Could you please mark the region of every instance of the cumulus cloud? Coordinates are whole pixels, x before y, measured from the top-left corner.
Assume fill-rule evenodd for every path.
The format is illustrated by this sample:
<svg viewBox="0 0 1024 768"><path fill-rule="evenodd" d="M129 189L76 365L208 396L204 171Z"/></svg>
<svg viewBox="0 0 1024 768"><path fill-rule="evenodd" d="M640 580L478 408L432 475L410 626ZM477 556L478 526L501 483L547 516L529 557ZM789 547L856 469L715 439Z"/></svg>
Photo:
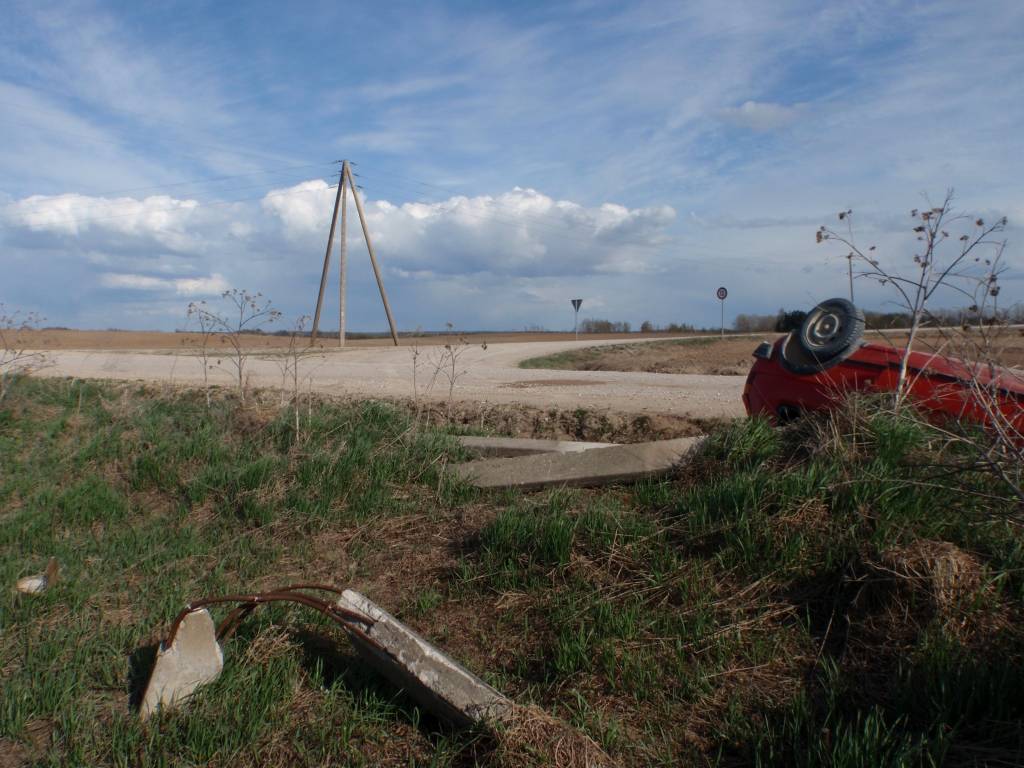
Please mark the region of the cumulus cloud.
<svg viewBox="0 0 1024 768"><path fill-rule="evenodd" d="M781 104L748 100L739 106L722 109L718 113L721 119L736 126L757 132L768 132L785 126L795 121L802 110L802 105L786 106Z"/></svg>
<svg viewBox="0 0 1024 768"><path fill-rule="evenodd" d="M105 273L100 276L100 284L106 288L146 291L172 292L182 296L208 296L220 294L230 288L228 281L220 274L214 274L204 277L178 278L160 278L148 275L117 273Z"/></svg>
<svg viewBox="0 0 1024 768"><path fill-rule="evenodd" d="M407 275L428 270L434 274L468 274L479 273L537 275L615 271L619 265L628 264L630 269L650 269L655 265L657 249L668 241L667 228L675 221L676 211L668 205L631 208L609 202L594 208L550 197L534 189L516 187L501 195L454 196L442 201L393 204L385 200L371 201L365 206L374 240L388 253L389 265ZM324 181L311 181L270 193L263 201L263 210L278 218L288 236L298 241L325 235L335 192Z"/></svg>
<svg viewBox="0 0 1024 768"><path fill-rule="evenodd" d="M187 231L188 224L199 207L198 201L164 196L152 196L141 199L127 197L111 198L87 196L73 193L53 196L35 195L18 200L6 206L4 219L7 224L22 227L34 232L43 232L74 237L90 232L105 232L136 237L150 237L170 248L187 249L192 242Z"/></svg>
<svg viewBox="0 0 1024 768"><path fill-rule="evenodd" d="M208 204L166 198L107 198L76 195L26 198L0 203L0 215L7 225L0 234L23 265L44 257L83 305L107 307L115 323L122 311L143 306L166 317L167 326L181 322L185 297L216 295L233 286L265 291L289 316L311 311L336 189L320 179L270 191L257 202ZM363 202L390 294L408 308L407 327L431 327L452 319L469 328L484 322L493 327L515 327L517 311L536 323L538 304L587 280L619 281L623 271L634 275L663 271L676 211L669 206L628 207L612 201L591 206L546 195L536 189L517 187L497 195L455 196L434 202L398 203L376 198ZM377 308L354 204L349 201L350 279L353 321L365 313L372 328ZM588 306L598 308L602 290L590 289ZM28 286L30 269L19 270Z"/></svg>

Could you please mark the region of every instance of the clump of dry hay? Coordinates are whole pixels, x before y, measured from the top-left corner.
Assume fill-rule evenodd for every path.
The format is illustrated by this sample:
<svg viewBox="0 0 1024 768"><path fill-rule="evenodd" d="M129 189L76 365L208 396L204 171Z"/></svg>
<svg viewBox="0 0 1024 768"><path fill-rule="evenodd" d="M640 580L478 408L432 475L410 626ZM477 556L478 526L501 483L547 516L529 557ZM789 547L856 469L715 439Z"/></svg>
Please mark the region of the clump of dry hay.
<svg viewBox="0 0 1024 768"><path fill-rule="evenodd" d="M965 601L977 595L982 586L983 568L975 557L948 542L928 540L918 540L906 546L892 548L882 553L881 562L883 569L909 582L915 592L924 594L938 615L947 620L952 619L961 609Z"/></svg>
<svg viewBox="0 0 1024 768"><path fill-rule="evenodd" d="M535 706L514 705L511 711L503 717L495 732L498 745L495 755L497 765L511 767L532 766L550 766L554 768L613 768L618 765L590 738L564 721Z"/></svg>

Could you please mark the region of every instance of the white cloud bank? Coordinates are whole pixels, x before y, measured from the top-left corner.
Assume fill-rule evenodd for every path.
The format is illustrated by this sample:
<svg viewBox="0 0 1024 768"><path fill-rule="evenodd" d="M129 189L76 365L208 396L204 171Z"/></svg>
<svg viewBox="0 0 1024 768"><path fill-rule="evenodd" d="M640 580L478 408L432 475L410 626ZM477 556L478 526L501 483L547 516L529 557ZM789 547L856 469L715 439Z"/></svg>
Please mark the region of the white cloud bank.
<svg viewBox="0 0 1024 768"><path fill-rule="evenodd" d="M210 204L164 196L138 199L91 197L75 194L20 199L0 206L7 251L16 255L19 282L32 285L32 265L43 257L82 304L105 307L116 324L120 308L145 307L149 313L163 311L168 325L181 323L183 297L214 296L232 287L264 291L288 316L310 312L336 190L320 179L270 191L259 202ZM674 208L664 205L632 208L611 202L590 206L551 197L533 189L516 187L498 195L456 196L434 202L393 203L387 200L366 200L364 206L389 290L398 296L416 294L405 306L417 303L426 308L401 321L408 327L432 327L449 319L506 328L522 325L566 285L579 285L586 281L621 281L623 271L634 276L662 272L673 241L667 231L677 218ZM353 301L367 295L371 328L377 315L361 281L369 280L355 205L348 201ZM600 305L599 289L591 289L589 307ZM476 320L455 313L455 309L476 314ZM75 324L74 318L60 318L60 322Z"/></svg>
<svg viewBox="0 0 1024 768"><path fill-rule="evenodd" d="M170 248L183 250L195 246L189 228L200 205L196 200L178 199L163 195L137 199L129 197L105 198L71 193L53 196L35 195L15 201L6 207L3 218L6 224L26 228L31 231L76 237L91 232L101 232L132 237L150 237Z"/></svg>
<svg viewBox="0 0 1024 768"><path fill-rule="evenodd" d="M585 310L615 319L692 322L712 306L714 286L728 284L732 305L747 311L771 311L780 306L805 306L844 289L843 259L814 244L813 234L821 220L815 217L748 218L690 216L682 232L675 232L676 211L668 205L629 207L611 202L589 206L543 194L536 189L516 187L498 195L456 196L432 202L364 201L370 229L401 328L438 328L450 320L465 328L561 327L568 297L585 297ZM99 325L162 322L165 328L181 325L189 297L214 297L232 287L266 293L287 316L308 314L314 303L336 189L319 179L272 190L253 203L203 203L169 197L93 198L80 195L24 198L0 207L8 268L7 297L36 289L40 263L61 283L57 290L103 318ZM353 201L349 201L351 323L354 330L379 328L382 320ZM867 212L857 222L878 245L882 258L898 259L912 246L884 220ZM866 285L857 297L873 307L885 298ZM73 325L94 322L46 311L51 321Z"/></svg>
<svg viewBox="0 0 1024 768"><path fill-rule="evenodd" d="M676 220L676 210L666 205L631 209L611 202L590 208L570 201L554 199L534 189L516 187L501 195L455 196L439 202L393 204L385 200L371 201L365 207L374 241L388 253L390 266L410 274L465 274L483 273L536 276L652 269L657 262L659 248L668 242L667 228ZM279 219L287 236L297 243L325 237L336 191L323 181L311 181L269 193L261 203L264 211ZM349 235L359 226L353 217Z"/></svg>
<svg viewBox="0 0 1024 768"><path fill-rule="evenodd" d="M221 274L213 274L207 277L183 278L169 279L137 274L105 273L100 276L100 284L107 288L146 291L173 292L178 295L187 296L210 296L220 294L231 287L227 280Z"/></svg>

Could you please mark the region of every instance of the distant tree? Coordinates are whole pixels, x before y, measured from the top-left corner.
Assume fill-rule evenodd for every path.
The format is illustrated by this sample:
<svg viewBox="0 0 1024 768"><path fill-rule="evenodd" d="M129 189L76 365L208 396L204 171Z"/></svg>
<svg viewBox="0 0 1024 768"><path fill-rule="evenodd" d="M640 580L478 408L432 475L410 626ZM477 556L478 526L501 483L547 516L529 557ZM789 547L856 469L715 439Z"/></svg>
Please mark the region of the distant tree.
<svg viewBox="0 0 1024 768"><path fill-rule="evenodd" d="M655 331L655 328L652 322L648 320L641 322L640 331L644 333L650 333Z"/></svg>
<svg viewBox="0 0 1024 768"><path fill-rule="evenodd" d="M584 333L601 333L605 334L614 333L629 333L632 325L628 322L616 321L615 322L604 319L587 318L579 322L579 332Z"/></svg>
<svg viewBox="0 0 1024 768"><path fill-rule="evenodd" d="M795 310L787 312L784 308L780 308L776 321L774 331L784 333L799 329L803 322L807 313L800 310Z"/></svg>
<svg viewBox="0 0 1024 768"><path fill-rule="evenodd" d="M734 329L738 332L745 333L749 333L773 330L776 324L777 319L775 315L738 314L736 317L733 324Z"/></svg>

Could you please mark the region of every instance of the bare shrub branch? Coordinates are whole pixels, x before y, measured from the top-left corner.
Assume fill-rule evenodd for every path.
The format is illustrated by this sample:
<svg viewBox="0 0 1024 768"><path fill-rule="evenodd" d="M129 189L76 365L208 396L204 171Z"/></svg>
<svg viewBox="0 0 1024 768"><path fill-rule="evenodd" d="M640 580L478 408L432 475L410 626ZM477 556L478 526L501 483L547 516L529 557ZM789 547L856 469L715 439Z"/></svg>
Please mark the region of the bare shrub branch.
<svg viewBox="0 0 1024 768"><path fill-rule="evenodd" d="M24 312L9 309L5 304L0 303L0 403L5 399L13 383L18 377L27 375L49 364L49 359L44 351L27 349L26 333L39 329L43 319L39 314L32 312Z"/></svg>
<svg viewBox="0 0 1024 768"><path fill-rule="evenodd" d="M221 294L226 309L211 308L205 301L190 303L187 312L190 321L198 326L201 337L199 352L204 371L204 383L208 385L208 371L214 369L209 362L211 340L216 336L229 347L228 360L233 369L230 374L236 382L240 398L244 403L246 392L246 370L249 354L244 342L244 335L260 332L263 327L279 320L282 313L274 308L271 301L258 292L253 294L244 289L231 289Z"/></svg>

